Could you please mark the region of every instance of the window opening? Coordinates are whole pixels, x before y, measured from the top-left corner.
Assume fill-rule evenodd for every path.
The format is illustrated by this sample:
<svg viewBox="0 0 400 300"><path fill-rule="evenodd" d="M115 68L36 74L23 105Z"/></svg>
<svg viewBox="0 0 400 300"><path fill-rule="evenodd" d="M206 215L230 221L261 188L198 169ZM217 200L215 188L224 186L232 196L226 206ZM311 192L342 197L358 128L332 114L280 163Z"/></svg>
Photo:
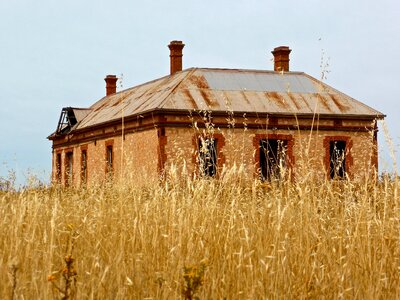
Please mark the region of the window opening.
<svg viewBox="0 0 400 300"><path fill-rule="evenodd" d="M83 184L86 184L87 182L87 152L86 150L82 150L81 155L81 180Z"/></svg>
<svg viewBox="0 0 400 300"><path fill-rule="evenodd" d="M107 158L106 156L107 161L107 165L106 170L107 174L112 175L113 167L113 149L112 145L108 145L110 146L107 146L107 150L106 152Z"/></svg>
<svg viewBox="0 0 400 300"><path fill-rule="evenodd" d="M344 141L330 141L330 178L332 179L337 178L341 178L341 179L345 178L346 174L346 142Z"/></svg>
<svg viewBox="0 0 400 300"><path fill-rule="evenodd" d="M266 181L281 179L285 177L287 162L287 140L271 139L261 139L260 142L260 176L263 181L268 180Z"/></svg>
<svg viewBox="0 0 400 300"><path fill-rule="evenodd" d="M66 165L65 163L66 172L65 170L66 176L66 186L72 186L73 182L73 152L67 152L66 155Z"/></svg>
<svg viewBox="0 0 400 300"><path fill-rule="evenodd" d="M199 143L199 160L201 175L209 177L212 177L216 175L217 171L217 140L212 138L204 139L205 138L200 138Z"/></svg>
<svg viewBox="0 0 400 300"><path fill-rule="evenodd" d="M56 158L56 181L59 183L61 183L61 153L57 153Z"/></svg>

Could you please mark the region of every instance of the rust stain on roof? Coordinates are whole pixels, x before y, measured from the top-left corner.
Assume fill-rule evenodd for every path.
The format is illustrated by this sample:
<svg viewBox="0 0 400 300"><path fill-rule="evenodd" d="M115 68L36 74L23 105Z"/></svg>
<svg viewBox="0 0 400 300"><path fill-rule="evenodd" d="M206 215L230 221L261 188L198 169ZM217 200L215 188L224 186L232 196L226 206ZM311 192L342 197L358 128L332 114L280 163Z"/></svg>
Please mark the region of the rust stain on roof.
<svg viewBox="0 0 400 300"><path fill-rule="evenodd" d="M112 97L105 97L107 98L103 99L101 105L94 110L97 111L98 111L105 107L108 103L109 100L111 99L108 99Z"/></svg>
<svg viewBox="0 0 400 300"><path fill-rule="evenodd" d="M298 102L296 98L292 93L288 92L287 94L294 104L297 110L300 110L301 108L301 107Z"/></svg>
<svg viewBox="0 0 400 300"><path fill-rule="evenodd" d="M328 103L327 99L320 94L318 93L314 93L314 96L318 97L317 98L321 103L328 111L332 112L332 110Z"/></svg>
<svg viewBox="0 0 400 300"><path fill-rule="evenodd" d="M349 106L341 102L341 99L338 98L337 95L331 94L328 95L330 96L332 100L342 113L343 112L347 112L349 110Z"/></svg>
<svg viewBox="0 0 400 300"><path fill-rule="evenodd" d="M146 90L144 90L140 95L136 96L135 95L135 99L139 99L146 95L148 91ZM134 93L137 94L139 90L135 90Z"/></svg>
<svg viewBox="0 0 400 300"><path fill-rule="evenodd" d="M183 91L184 95L185 94L187 101L188 99L194 109L198 109L197 103L196 102L190 92L190 90L186 89L184 90Z"/></svg>
<svg viewBox="0 0 400 300"><path fill-rule="evenodd" d="M246 95L247 94L243 91L241 91L241 93L243 97L243 98L248 104L252 104L251 103Z"/></svg>
<svg viewBox="0 0 400 300"><path fill-rule="evenodd" d="M119 94L115 96L117 99L113 104L112 106L114 106L112 107L116 106L121 103L127 98L128 98L129 95L130 97L129 93L122 93L120 94Z"/></svg>
<svg viewBox="0 0 400 300"><path fill-rule="evenodd" d="M143 101L140 103L139 101L140 105L139 104L136 108L139 112L143 107L143 109L147 107L148 106L149 106L150 101L148 101L152 98L150 96L148 100L147 98L147 101ZM151 94L150 94L151 96L153 95Z"/></svg>
<svg viewBox="0 0 400 300"><path fill-rule="evenodd" d="M311 111L313 111L313 108L311 108L308 102L303 96L302 94L298 94L299 98L304 102L307 108Z"/></svg>
<svg viewBox="0 0 400 300"><path fill-rule="evenodd" d="M208 107L212 108L214 106L215 102L212 98L210 94L209 90L201 89L199 90L202 96Z"/></svg>
<svg viewBox="0 0 400 300"><path fill-rule="evenodd" d="M208 85L207 81L203 75L195 76L197 75L192 75L188 80L194 85L198 88L201 89L209 89L209 85Z"/></svg>
<svg viewBox="0 0 400 300"><path fill-rule="evenodd" d="M266 97L270 100L272 100L280 107L286 109L290 108L289 107L283 98L276 92L265 92Z"/></svg>

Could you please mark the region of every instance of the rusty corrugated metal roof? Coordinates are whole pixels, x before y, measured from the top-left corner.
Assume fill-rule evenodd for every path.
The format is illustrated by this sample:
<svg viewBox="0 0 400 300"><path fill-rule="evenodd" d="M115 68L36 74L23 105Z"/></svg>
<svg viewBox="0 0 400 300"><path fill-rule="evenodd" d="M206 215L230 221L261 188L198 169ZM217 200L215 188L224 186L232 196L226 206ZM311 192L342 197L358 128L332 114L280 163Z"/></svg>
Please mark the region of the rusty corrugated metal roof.
<svg viewBox="0 0 400 300"><path fill-rule="evenodd" d="M74 114L77 121L78 122L82 121L91 111L91 109L85 108L70 108L72 109Z"/></svg>
<svg viewBox="0 0 400 300"><path fill-rule="evenodd" d="M126 90L103 98L90 107L90 112L79 123L75 129L88 127L125 117L136 115L156 109L185 110L189 111L200 110L279 114L320 114L350 116L362 116L372 118L383 118L384 114L344 94L314 78L304 73L296 72L290 72L282 73L270 71L192 68Z"/></svg>

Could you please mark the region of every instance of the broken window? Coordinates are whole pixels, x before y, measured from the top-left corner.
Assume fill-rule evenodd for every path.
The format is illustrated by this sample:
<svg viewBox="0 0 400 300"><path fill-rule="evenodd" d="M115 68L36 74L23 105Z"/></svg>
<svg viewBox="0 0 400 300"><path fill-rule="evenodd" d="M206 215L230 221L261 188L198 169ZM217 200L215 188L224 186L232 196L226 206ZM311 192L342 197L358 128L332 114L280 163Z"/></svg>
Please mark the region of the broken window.
<svg viewBox="0 0 400 300"><path fill-rule="evenodd" d="M336 141L330 141L330 177L331 179L338 178L342 179L345 178L346 174L346 141L343 141L340 140Z"/></svg>
<svg viewBox="0 0 400 300"><path fill-rule="evenodd" d="M65 156L65 185L68 186L72 186L73 182L73 152L67 152Z"/></svg>
<svg viewBox="0 0 400 300"><path fill-rule="evenodd" d="M200 138L199 143L199 160L200 172L202 176L212 177L216 175L217 171L217 140L212 138L203 139L205 138Z"/></svg>
<svg viewBox="0 0 400 300"><path fill-rule="evenodd" d="M284 179L287 169L287 140L271 139L261 139L260 142L260 176L262 181L266 180L268 181L276 179Z"/></svg>
<svg viewBox="0 0 400 300"><path fill-rule="evenodd" d="M57 153L56 156L56 179L57 183L61 183L61 153Z"/></svg>
<svg viewBox="0 0 400 300"><path fill-rule="evenodd" d="M82 184L86 184L87 182L87 150L82 150L81 155L81 180Z"/></svg>
<svg viewBox="0 0 400 300"><path fill-rule="evenodd" d="M108 145L106 149L106 164L107 162L106 169L106 173L111 176L113 171L113 147L112 145Z"/></svg>

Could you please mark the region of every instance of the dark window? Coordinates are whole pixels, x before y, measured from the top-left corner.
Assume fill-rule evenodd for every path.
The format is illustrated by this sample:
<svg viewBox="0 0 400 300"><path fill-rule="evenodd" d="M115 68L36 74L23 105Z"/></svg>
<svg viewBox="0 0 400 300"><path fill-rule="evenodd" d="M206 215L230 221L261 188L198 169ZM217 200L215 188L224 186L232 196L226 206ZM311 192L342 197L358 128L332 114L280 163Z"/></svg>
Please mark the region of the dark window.
<svg viewBox="0 0 400 300"><path fill-rule="evenodd" d="M344 141L331 141L330 144L330 177L331 179L336 178L345 178L346 170L346 161L345 163L346 157L346 142Z"/></svg>
<svg viewBox="0 0 400 300"><path fill-rule="evenodd" d="M113 171L113 147L114 146L110 145L108 147L107 145L106 156L106 162L107 160L106 170L107 174L111 175Z"/></svg>
<svg viewBox="0 0 400 300"><path fill-rule="evenodd" d="M200 169L201 175L211 177L216 175L217 171L217 142L215 139L211 138L206 139L200 138L199 143L199 159Z"/></svg>
<svg viewBox="0 0 400 300"><path fill-rule="evenodd" d="M260 142L260 174L261 180L283 179L285 174L286 169L287 157L287 140L271 139L261 139Z"/></svg>
<svg viewBox="0 0 400 300"><path fill-rule="evenodd" d="M72 186L73 182L73 152L67 152L66 154L65 161L66 159L65 166L65 182L66 186Z"/></svg>
<svg viewBox="0 0 400 300"><path fill-rule="evenodd" d="M61 153L57 153L56 158L56 181L59 183L61 183Z"/></svg>
<svg viewBox="0 0 400 300"><path fill-rule="evenodd" d="M88 183L87 182L87 152L86 150L82 150L81 155L81 182L84 184Z"/></svg>

